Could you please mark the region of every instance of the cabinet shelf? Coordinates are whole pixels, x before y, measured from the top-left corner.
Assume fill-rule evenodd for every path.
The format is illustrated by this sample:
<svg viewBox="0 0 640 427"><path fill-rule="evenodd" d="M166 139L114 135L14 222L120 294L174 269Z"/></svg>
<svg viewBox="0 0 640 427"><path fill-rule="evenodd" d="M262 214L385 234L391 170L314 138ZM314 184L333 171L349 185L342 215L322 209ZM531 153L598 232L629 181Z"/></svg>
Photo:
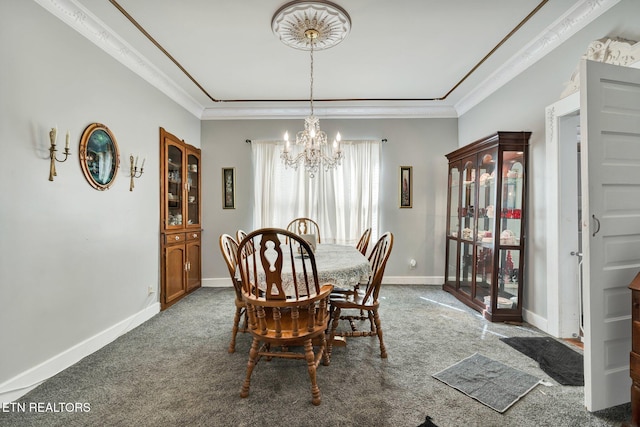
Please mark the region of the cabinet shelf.
<svg viewBox="0 0 640 427"><path fill-rule="evenodd" d="M447 155L449 163L446 262L444 289L469 306L482 312L489 321L522 321L522 294L524 263L526 212L526 171L530 132L498 132L493 135L474 142Z"/></svg>

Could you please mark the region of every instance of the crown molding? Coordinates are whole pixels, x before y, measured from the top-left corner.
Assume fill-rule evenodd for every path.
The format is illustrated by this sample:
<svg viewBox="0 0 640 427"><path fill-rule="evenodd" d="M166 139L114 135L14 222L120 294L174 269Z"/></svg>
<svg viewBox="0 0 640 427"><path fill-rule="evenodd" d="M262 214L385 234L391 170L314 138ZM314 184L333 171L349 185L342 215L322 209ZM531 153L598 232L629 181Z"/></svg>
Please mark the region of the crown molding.
<svg viewBox="0 0 640 427"><path fill-rule="evenodd" d="M461 116L536 62L620 1L616 0L580 0L566 13L552 24L485 80L473 89L454 106L442 105L442 101L340 101L320 103L314 109L318 116L324 118L446 118ZM88 39L195 116L203 120L298 118L308 115L307 103L277 102L251 102L241 103L221 102L211 107L206 108L198 102L105 24L75 0L33 0Z"/></svg>
<svg viewBox="0 0 640 427"><path fill-rule="evenodd" d="M203 110L202 106L182 89L177 84L161 71L110 28L83 6L74 0L33 0L37 3L113 57L153 86L161 91L196 117L200 117Z"/></svg>
<svg viewBox="0 0 640 427"><path fill-rule="evenodd" d="M393 118L457 118L457 114L453 106L441 105L432 101L387 101L383 103L374 101L314 101L314 115L323 119L370 119ZM309 115L309 102L289 102L285 103L273 102L241 102L227 103L221 102L220 105L204 109L201 120L283 119L298 119Z"/></svg>
<svg viewBox="0 0 640 427"><path fill-rule="evenodd" d="M581 0L512 57L486 79L468 93L465 97L454 105L459 117L465 113L485 99L505 84L524 71L605 12L622 0Z"/></svg>

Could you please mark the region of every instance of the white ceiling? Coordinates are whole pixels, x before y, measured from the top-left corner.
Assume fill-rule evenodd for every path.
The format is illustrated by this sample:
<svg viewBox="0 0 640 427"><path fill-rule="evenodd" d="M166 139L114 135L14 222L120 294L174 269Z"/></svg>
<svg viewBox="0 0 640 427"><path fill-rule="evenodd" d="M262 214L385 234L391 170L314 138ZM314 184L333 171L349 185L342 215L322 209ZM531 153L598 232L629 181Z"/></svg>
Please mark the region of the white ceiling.
<svg viewBox="0 0 640 427"><path fill-rule="evenodd" d="M318 116L340 117L375 116L458 116L555 47L619 0L430 0L336 0L351 15L352 30L343 42L332 48L314 53L314 96ZM271 17L286 0L35 0L202 119L272 117L298 117L308 113L309 85L309 53L291 48L280 42L271 29ZM134 25L125 13L138 23L161 48L157 46ZM500 46L494 49L538 7L537 11Z"/></svg>

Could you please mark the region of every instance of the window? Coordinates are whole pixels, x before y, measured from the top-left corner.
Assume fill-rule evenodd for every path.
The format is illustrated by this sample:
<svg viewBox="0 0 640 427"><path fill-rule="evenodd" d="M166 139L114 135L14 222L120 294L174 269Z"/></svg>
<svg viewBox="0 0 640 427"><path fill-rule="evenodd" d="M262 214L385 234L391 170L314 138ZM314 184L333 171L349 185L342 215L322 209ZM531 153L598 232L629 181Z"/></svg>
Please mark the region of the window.
<svg viewBox="0 0 640 427"><path fill-rule="evenodd" d="M275 142L261 141L252 141L254 176L254 228L271 227L285 228L290 221L297 217L308 217L313 219L319 224L323 243L355 244L363 231L372 226L372 237L378 236L378 202L381 150L381 141L350 141L341 143L344 156L341 166L327 172L323 170L310 179L302 166L296 170L285 167L280 158L282 145Z"/></svg>

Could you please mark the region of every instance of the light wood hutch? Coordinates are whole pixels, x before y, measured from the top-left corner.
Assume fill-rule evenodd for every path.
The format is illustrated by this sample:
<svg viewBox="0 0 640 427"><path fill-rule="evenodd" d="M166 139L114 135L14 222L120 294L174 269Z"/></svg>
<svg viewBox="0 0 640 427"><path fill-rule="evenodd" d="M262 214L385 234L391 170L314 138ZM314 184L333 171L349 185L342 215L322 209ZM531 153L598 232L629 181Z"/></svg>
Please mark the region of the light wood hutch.
<svg viewBox="0 0 640 427"><path fill-rule="evenodd" d="M163 310L178 301L187 294L201 286L201 154L199 149L184 142L160 127L160 180L161 184L160 197L161 280L160 302Z"/></svg>
<svg viewBox="0 0 640 427"><path fill-rule="evenodd" d="M522 300L526 221L527 216L526 205L527 160L530 132L499 132L458 149L447 155L449 164L445 279L443 289L451 293L467 305L481 312L489 321L522 321Z"/></svg>

